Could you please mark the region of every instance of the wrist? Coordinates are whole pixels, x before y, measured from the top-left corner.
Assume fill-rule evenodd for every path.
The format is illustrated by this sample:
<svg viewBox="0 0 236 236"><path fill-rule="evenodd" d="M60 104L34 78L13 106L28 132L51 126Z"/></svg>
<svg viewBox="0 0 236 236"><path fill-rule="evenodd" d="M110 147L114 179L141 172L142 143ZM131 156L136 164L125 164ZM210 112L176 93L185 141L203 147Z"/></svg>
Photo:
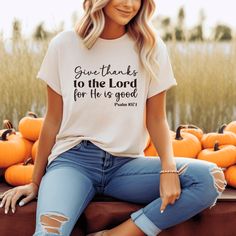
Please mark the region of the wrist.
<svg viewBox="0 0 236 236"><path fill-rule="evenodd" d="M39 184L33 181L30 182L30 183L37 187L38 188L39 188Z"/></svg>

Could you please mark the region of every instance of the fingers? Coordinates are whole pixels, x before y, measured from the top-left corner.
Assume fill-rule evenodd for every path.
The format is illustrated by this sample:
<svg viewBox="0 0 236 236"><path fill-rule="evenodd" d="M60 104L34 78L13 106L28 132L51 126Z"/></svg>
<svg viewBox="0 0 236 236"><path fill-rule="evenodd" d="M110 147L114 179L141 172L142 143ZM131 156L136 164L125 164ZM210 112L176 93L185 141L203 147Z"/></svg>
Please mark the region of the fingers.
<svg viewBox="0 0 236 236"><path fill-rule="evenodd" d="M168 196L169 195L167 195L163 197L163 196L161 197L162 201L161 207L160 208L160 212L163 213L166 208L168 204L172 204L172 206L175 202L175 201L179 199L180 195L180 193L175 193L177 194L172 194Z"/></svg>
<svg viewBox="0 0 236 236"><path fill-rule="evenodd" d="M3 207L5 204L5 214L7 214L9 210L9 205L10 207L11 200L14 194L14 192L12 191L10 192L8 192L8 193L4 195L3 199L2 199L0 207Z"/></svg>
<svg viewBox="0 0 236 236"><path fill-rule="evenodd" d="M30 201L34 198L34 194L30 194L30 195L26 197L20 201L19 205L22 206L29 202Z"/></svg>
<svg viewBox="0 0 236 236"><path fill-rule="evenodd" d="M8 193L12 191L12 189L10 189L6 191L1 195L0 194L0 199L1 199Z"/></svg>
<svg viewBox="0 0 236 236"><path fill-rule="evenodd" d="M12 197L11 204L11 208L13 213L15 213L16 209L16 207L15 209L16 203L21 196L23 194L19 192L16 192L14 196Z"/></svg>
<svg viewBox="0 0 236 236"><path fill-rule="evenodd" d="M9 210L9 205L10 207L12 196L14 195L11 194L10 193L6 199L5 208L5 214L7 214Z"/></svg>
<svg viewBox="0 0 236 236"><path fill-rule="evenodd" d="M162 203L160 208L160 212L163 213L165 209L168 204L168 198L164 197L163 199L162 197Z"/></svg>
<svg viewBox="0 0 236 236"><path fill-rule="evenodd" d="M177 194L175 199L178 200L180 197L181 193Z"/></svg>
<svg viewBox="0 0 236 236"><path fill-rule="evenodd" d="M176 202L175 201L179 199L180 195L180 193L176 193L175 195L174 193L172 197L170 197L170 202L172 205Z"/></svg>
<svg viewBox="0 0 236 236"><path fill-rule="evenodd" d="M15 213L15 207L17 200L21 197L22 193L21 193L15 189L14 190L10 189L12 190L10 191L5 192L2 200L1 203L0 207L3 207L5 204L5 214L7 214L9 210L9 208L12 208L12 212Z"/></svg>
<svg viewBox="0 0 236 236"><path fill-rule="evenodd" d="M3 207L5 204L5 214L7 214L9 210L9 208L12 208L12 212L15 213L16 209L16 204L18 200L21 196L27 196L21 200L19 204L19 206L23 206L24 205L35 198L37 195L38 189L29 184L30 185L23 186L19 186L14 188L7 191L2 194L2 200L0 206L1 207Z"/></svg>

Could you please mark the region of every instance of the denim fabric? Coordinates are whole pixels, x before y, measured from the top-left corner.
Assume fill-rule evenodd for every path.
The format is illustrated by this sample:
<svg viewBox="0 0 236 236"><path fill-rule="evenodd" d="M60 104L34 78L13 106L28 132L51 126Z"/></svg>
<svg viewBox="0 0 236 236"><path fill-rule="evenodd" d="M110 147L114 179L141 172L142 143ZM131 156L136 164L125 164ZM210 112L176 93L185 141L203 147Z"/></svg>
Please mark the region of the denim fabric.
<svg viewBox="0 0 236 236"><path fill-rule="evenodd" d="M219 195L214 183L214 180L210 171L216 166L215 164L205 161L182 157L175 157L176 165L178 170L186 163L189 165L183 173L179 175L181 186L181 196L173 205L169 203L163 213L160 212L161 202L159 187L161 164L159 157L143 157L139 158L123 157L114 156L99 148L90 141L84 140L82 142L60 155L47 166L45 175L42 178L38 194L38 199L36 217L36 228L33 236L46 235L61 235L66 236L70 234L76 222L84 210L96 193L114 197L119 199L136 203L144 204L145 207L131 214L131 218L136 225L148 236L155 236L162 230L184 221L190 218L213 204ZM48 226L42 223L42 216L53 216L57 215L62 216L58 223L57 227ZM46 232L48 228L56 229L56 232Z"/></svg>

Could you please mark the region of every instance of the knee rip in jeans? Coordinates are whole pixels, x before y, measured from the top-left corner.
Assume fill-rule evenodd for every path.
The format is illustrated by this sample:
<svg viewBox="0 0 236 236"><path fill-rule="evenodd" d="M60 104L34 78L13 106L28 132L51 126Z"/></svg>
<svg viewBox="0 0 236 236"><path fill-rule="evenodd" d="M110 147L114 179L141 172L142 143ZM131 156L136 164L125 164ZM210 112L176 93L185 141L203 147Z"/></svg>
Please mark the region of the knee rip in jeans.
<svg viewBox="0 0 236 236"><path fill-rule="evenodd" d="M221 195L225 188L227 184L226 180L225 179L224 173L223 173L222 169L217 166L213 167L210 171L210 172L212 175L214 183L215 188L218 194L218 195L215 200L213 204L209 207L211 208L216 205L217 199Z"/></svg>
<svg viewBox="0 0 236 236"><path fill-rule="evenodd" d="M58 235L62 235L60 231L59 230L62 225L68 221L69 221L69 218L59 213L51 212L53 213L42 214L40 217L40 222L44 230L48 233L53 233Z"/></svg>

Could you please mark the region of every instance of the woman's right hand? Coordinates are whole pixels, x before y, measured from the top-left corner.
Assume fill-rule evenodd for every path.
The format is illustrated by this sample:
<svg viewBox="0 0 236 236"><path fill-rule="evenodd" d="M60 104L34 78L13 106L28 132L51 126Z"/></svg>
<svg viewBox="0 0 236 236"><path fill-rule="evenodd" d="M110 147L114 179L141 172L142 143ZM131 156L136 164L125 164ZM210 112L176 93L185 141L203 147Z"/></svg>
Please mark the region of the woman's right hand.
<svg viewBox="0 0 236 236"><path fill-rule="evenodd" d="M9 210L9 208L11 208L13 213L15 213L16 208L16 204L19 198L23 196L25 196L25 198L24 198L20 201L19 206L21 206L25 205L29 202L37 197L38 191L38 185L34 183L30 183L22 186L18 186L8 190L5 192L0 196L1 202L0 207L2 208L5 204L5 214L7 214Z"/></svg>

